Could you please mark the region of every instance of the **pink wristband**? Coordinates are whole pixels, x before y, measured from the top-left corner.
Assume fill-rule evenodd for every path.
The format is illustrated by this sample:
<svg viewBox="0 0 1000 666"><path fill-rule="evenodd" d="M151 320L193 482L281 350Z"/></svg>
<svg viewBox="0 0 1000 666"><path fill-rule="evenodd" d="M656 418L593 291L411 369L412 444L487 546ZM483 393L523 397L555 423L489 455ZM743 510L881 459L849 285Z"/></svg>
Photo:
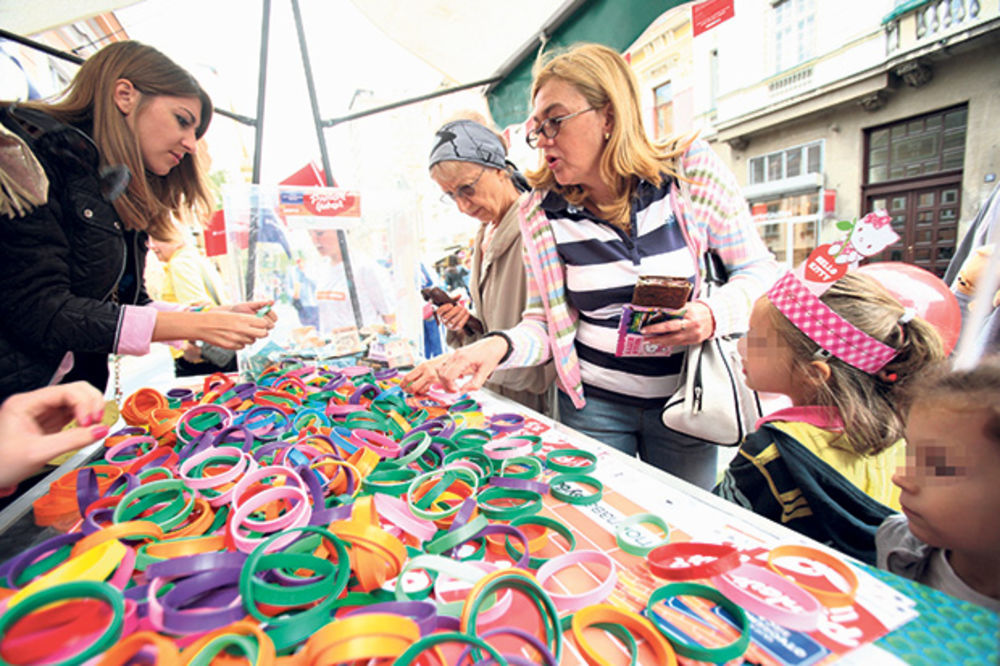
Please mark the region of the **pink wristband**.
<svg viewBox="0 0 1000 666"><path fill-rule="evenodd" d="M550 559L539 568L536 575L538 583L544 588L546 581L554 576L558 572L576 565L591 562L606 565L609 571L607 577L593 589L579 594L556 594L549 591L549 595L559 611L575 611L587 606L600 603L607 599L613 590L617 580L616 568L613 560L604 552L593 550L569 551L568 552Z"/></svg>
<svg viewBox="0 0 1000 666"><path fill-rule="evenodd" d="M353 431L354 441L384 458L395 458L399 456L401 449L400 444L388 437L380 433L374 431L362 429L357 429Z"/></svg>
<svg viewBox="0 0 1000 666"><path fill-rule="evenodd" d="M252 457L237 447L229 446L222 446L209 448L186 459L178 469L178 474L188 487L197 490L221 486L234 480L246 472L252 470L256 463ZM229 456L239 458L228 470L219 474L197 478L188 476L189 471L204 461L217 456Z"/></svg>
<svg viewBox="0 0 1000 666"><path fill-rule="evenodd" d="M483 448L483 452L492 459L497 460L501 460L509 458L527 456L532 454L533 444L529 440L517 445L512 444L512 440L505 438L489 442Z"/></svg>
<svg viewBox="0 0 1000 666"><path fill-rule="evenodd" d="M238 508L243 496L252 485L260 480L273 476L285 476L289 481L293 481L295 486L302 490L305 490L303 482L299 476L292 468L281 465L270 465L268 466L263 466L244 474L242 478L237 482L232 494L232 503L234 509Z"/></svg>
<svg viewBox="0 0 1000 666"><path fill-rule="evenodd" d="M151 448L155 447L159 444L156 439L150 436L142 436L138 435L128 437L106 450L104 458L107 463L119 467L125 467L130 465L134 462L134 458L125 461L115 462L114 459L117 455L130 448L144 444L151 444Z"/></svg>
<svg viewBox="0 0 1000 666"><path fill-rule="evenodd" d="M261 543L268 539L271 535L266 532L271 531L275 532L304 526L308 523L312 511L305 491L300 488L287 486L268 488L255 495L242 504L234 511L229 520L229 529L234 544L241 552L250 552ZM246 537L240 534L239 528L246 523L249 515L263 505L280 499L294 499L298 500L294 508L280 518L264 523L254 523L250 525L254 531L265 533L262 537L256 538ZM268 552L279 550L298 538L298 532L289 532L273 541L268 547Z"/></svg>
<svg viewBox="0 0 1000 666"><path fill-rule="evenodd" d="M467 581L449 576L444 572L440 572L434 584L434 597L440 607L450 602L443 597L442 591L466 590L464 597L468 596L467 590L471 590L475 583L471 581ZM479 615L477 621L486 624L498 619L504 615L509 609L513 600L512 589L506 588L495 601L493 605ZM491 573L501 568L497 563L483 561L474 561L469 563L481 569L487 574ZM447 581L454 581L458 583L449 590L445 590Z"/></svg>
<svg viewBox="0 0 1000 666"><path fill-rule="evenodd" d="M789 629L804 632L815 631L820 618L821 606L816 598L786 578L757 565L746 563L726 573L711 578L712 582L721 593L745 610Z"/></svg>
<svg viewBox="0 0 1000 666"><path fill-rule="evenodd" d="M375 493L374 499L376 510L379 516L386 519L399 528L423 542L432 538L437 533L437 528L434 523L414 516L407 505L405 501L384 493Z"/></svg>

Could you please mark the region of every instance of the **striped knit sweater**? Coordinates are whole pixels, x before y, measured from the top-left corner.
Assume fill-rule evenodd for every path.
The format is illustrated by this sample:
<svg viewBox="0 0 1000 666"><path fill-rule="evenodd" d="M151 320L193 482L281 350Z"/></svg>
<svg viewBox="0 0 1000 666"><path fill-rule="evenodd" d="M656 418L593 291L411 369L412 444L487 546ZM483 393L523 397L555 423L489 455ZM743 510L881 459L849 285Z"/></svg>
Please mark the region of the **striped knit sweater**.
<svg viewBox="0 0 1000 666"><path fill-rule="evenodd" d="M779 268L751 222L747 204L734 177L704 141L695 141L682 158L679 168L682 177L679 196L676 188L671 193L671 206L696 262L709 249L716 251L730 272L729 282L703 301L713 312L716 336L746 331L753 302L774 282ZM520 208L520 221L527 276L527 301L522 321L515 328L505 331L512 343L511 355L499 368L504 369L537 365L554 357L559 387L568 394L578 409L585 405L579 362L574 344L579 314L566 302L565 269L559 256L552 226L539 205L547 193L541 190L524 199ZM700 278L695 285L696 294L700 288Z"/></svg>

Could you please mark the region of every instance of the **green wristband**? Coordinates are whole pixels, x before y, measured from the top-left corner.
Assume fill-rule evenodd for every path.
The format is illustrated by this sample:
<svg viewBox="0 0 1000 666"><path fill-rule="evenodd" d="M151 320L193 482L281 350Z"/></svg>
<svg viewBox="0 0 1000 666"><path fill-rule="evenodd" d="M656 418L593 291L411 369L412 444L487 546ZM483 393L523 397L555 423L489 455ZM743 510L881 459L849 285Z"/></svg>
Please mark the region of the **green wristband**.
<svg viewBox="0 0 1000 666"><path fill-rule="evenodd" d="M43 589L25 598L12 608L8 608L0 617L0 641L15 623L35 611L59 601L83 598L96 598L108 603L112 611L112 618L104 632L80 652L58 663L57 666L83 663L92 657L105 651L121 637L124 621L125 606L123 594L109 583L97 581L73 581Z"/></svg>
<svg viewBox="0 0 1000 666"><path fill-rule="evenodd" d="M393 666L400 665L407 665L415 663L420 655L429 649L443 643L464 643L487 652L492 659L488 662L500 666L508 666L508 662L503 658L497 650L481 639L470 634L455 632L429 634L414 643L393 662Z"/></svg>
<svg viewBox="0 0 1000 666"><path fill-rule="evenodd" d="M480 450L486 444L492 440L492 434L488 431L482 429L470 428L465 428L453 434L451 438L460 449L469 449Z"/></svg>
<svg viewBox="0 0 1000 666"><path fill-rule="evenodd" d="M599 501L603 495L603 484L594 477L582 474L560 474L550 479L550 494L555 498L570 504L581 506L593 504ZM572 483L593 487L596 491L589 495L585 495L582 491L567 486Z"/></svg>
<svg viewBox="0 0 1000 666"><path fill-rule="evenodd" d="M477 505L483 515L492 520L509 521L521 517L538 513L542 507L542 495L535 491L494 486L486 489L479 493L476 498ZM498 500L512 500L520 502L514 506L498 507L490 503Z"/></svg>
<svg viewBox="0 0 1000 666"><path fill-rule="evenodd" d="M644 557L653 549L668 543L670 539L670 528L661 517L650 513L640 513L627 517L616 525L616 541L618 546L627 553L638 556ZM646 539L645 535L634 528L642 524L648 524L657 527L663 531L664 535L660 540L649 543L643 543Z"/></svg>
<svg viewBox="0 0 1000 666"><path fill-rule="evenodd" d="M738 605L731 601L715 588L695 583L671 583L657 589L650 595L645 612L646 616L671 643L678 654L694 660L713 663L726 663L743 655L750 643L750 625L745 611ZM741 633L737 639L728 645L716 648L708 648L688 642L674 632L671 625L661 618L653 609L660 601L681 596L693 596L705 599L713 602L731 614L739 626Z"/></svg>
<svg viewBox="0 0 1000 666"><path fill-rule="evenodd" d="M562 449L550 451L546 457L546 468L559 472L570 474L588 474L596 470L597 462L597 456L592 452L580 449L570 448L572 449ZM576 465L557 462L560 458L582 459L588 462L584 465Z"/></svg>
<svg viewBox="0 0 1000 666"><path fill-rule="evenodd" d="M576 541L575 536L571 529L562 523L554 519L538 515L530 515L514 519L509 523L513 527L519 527L525 525L538 525L557 532L567 541L569 546L567 552L576 549ZM505 540L505 547L507 554L516 562L524 555L518 551L515 545L508 536ZM529 555L529 568L537 569L551 558L534 557Z"/></svg>
<svg viewBox="0 0 1000 666"><path fill-rule="evenodd" d="M499 476L525 480L533 480L542 474L543 467L542 462L537 457L531 456L516 456L502 461L500 467ZM507 471L509 467L522 466L526 468L524 471Z"/></svg>

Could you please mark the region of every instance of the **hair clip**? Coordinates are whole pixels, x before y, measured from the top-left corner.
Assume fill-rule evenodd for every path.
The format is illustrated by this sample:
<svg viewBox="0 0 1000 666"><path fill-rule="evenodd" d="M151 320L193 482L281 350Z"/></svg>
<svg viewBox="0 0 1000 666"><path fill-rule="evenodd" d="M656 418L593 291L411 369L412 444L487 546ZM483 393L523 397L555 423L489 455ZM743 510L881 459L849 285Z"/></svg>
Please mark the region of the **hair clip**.
<svg viewBox="0 0 1000 666"><path fill-rule="evenodd" d="M895 383L898 379L898 374L895 372L889 372L882 370L875 374L879 379L887 383Z"/></svg>
<svg viewBox="0 0 1000 666"><path fill-rule="evenodd" d="M898 322L900 324L906 324L913 320L916 314L915 308L911 307L905 307L902 315L899 317Z"/></svg>
<svg viewBox="0 0 1000 666"><path fill-rule="evenodd" d="M816 360L829 360L833 356L832 352L819 346L813 354L813 358Z"/></svg>

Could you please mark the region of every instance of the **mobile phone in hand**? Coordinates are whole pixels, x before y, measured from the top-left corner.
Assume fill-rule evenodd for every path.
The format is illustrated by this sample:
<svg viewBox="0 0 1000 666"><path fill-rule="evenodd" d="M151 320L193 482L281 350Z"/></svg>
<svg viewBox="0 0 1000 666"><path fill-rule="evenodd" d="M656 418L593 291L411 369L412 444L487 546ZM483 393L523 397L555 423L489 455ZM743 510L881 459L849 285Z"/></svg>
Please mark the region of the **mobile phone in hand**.
<svg viewBox="0 0 1000 666"><path fill-rule="evenodd" d="M425 301L431 302L436 306L440 306L446 304L455 304L459 300L449 296L446 292L439 287L434 286L421 289L421 294ZM482 322L474 316L470 315L470 318L464 326L463 331L468 335L481 335L485 332L485 328Z"/></svg>

